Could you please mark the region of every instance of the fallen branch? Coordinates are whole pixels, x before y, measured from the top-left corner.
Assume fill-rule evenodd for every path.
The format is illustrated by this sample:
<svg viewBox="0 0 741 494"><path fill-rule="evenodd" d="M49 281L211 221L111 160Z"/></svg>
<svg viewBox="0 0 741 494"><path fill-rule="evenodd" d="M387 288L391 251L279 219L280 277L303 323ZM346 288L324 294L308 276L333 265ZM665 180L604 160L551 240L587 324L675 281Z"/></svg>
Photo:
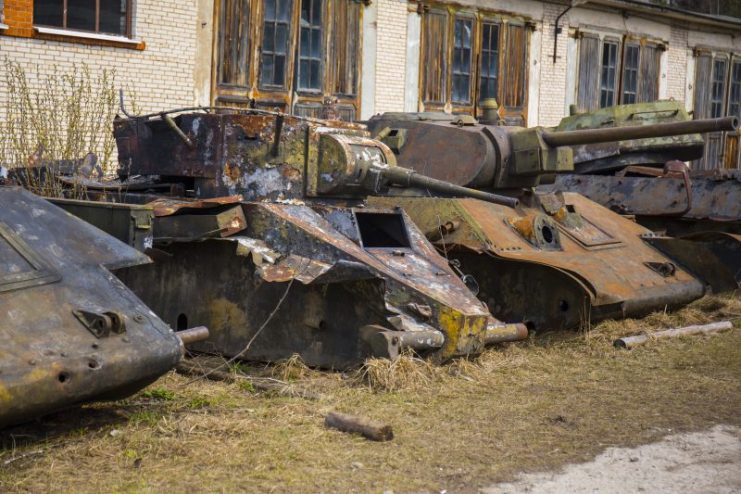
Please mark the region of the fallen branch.
<svg viewBox="0 0 741 494"><path fill-rule="evenodd" d="M696 325L678 328L674 328L651 333L625 337L620 338L614 341L614 346L618 348L630 349L654 339L659 339L677 337L698 334L708 334L715 333L732 329L733 325L730 320L702 325Z"/></svg>
<svg viewBox="0 0 741 494"><path fill-rule="evenodd" d="M354 416L342 414L334 412L330 412L325 419L325 426L329 428L333 428L343 432L360 434L368 439L376 441L387 441L393 439L393 432L391 426Z"/></svg>

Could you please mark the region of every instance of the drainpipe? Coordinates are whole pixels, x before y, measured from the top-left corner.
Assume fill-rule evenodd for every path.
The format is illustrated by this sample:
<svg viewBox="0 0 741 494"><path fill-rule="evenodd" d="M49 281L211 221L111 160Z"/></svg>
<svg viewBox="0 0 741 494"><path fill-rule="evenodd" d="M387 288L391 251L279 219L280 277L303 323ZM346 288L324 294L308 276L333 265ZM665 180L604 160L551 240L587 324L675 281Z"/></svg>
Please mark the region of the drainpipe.
<svg viewBox="0 0 741 494"><path fill-rule="evenodd" d="M570 5L562 12L557 17L555 23L554 50L553 48L553 62L555 65L557 58L557 53L558 35L562 32L562 28L559 25L561 18L570 10L574 7L588 3L589 0L572 0Z"/></svg>

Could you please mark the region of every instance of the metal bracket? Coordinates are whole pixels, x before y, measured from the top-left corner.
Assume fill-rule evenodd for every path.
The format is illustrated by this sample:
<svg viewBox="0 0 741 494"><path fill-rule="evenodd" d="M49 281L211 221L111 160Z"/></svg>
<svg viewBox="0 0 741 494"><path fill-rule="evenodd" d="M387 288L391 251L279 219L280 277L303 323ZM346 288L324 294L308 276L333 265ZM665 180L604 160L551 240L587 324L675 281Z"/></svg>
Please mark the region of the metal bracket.
<svg viewBox="0 0 741 494"><path fill-rule="evenodd" d="M94 335L98 338L108 337L111 333L120 334L124 333L126 330L124 319L119 313L111 311L100 313L79 309L72 311L79 321Z"/></svg>

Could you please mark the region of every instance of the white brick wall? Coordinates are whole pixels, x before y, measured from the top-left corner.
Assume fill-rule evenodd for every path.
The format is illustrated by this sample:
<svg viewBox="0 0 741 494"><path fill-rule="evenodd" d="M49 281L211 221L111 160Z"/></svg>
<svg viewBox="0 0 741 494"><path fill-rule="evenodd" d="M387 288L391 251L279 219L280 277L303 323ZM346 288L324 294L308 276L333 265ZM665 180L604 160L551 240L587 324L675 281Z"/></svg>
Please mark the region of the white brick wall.
<svg viewBox="0 0 741 494"><path fill-rule="evenodd" d="M558 40L556 63L553 62L553 47L555 35L555 19L564 9L563 5L544 4L542 24L538 27L542 30L542 38L540 58L541 62L539 107L538 112L538 124L546 126L557 125L565 115L567 64L568 20L567 16L562 17L559 24L563 27Z"/></svg>
<svg viewBox="0 0 741 494"><path fill-rule="evenodd" d="M95 80L103 69L116 69L116 88L130 88L135 95L138 108L145 113L178 106L189 106L194 104L194 65L196 57L196 45L197 19L196 0L137 0L135 17L136 37L147 43L144 51L102 46L92 46L74 43L5 36L0 36L0 63L6 58L18 63L24 68L32 89L38 89L45 78L55 73L62 73L72 64L87 64ZM0 118L4 118L2 109L8 104L8 89L4 74L0 74Z"/></svg>
<svg viewBox="0 0 741 494"><path fill-rule="evenodd" d="M668 59L667 82L667 97L681 102L685 102L687 82L688 35L687 29L675 26L672 26L667 55Z"/></svg>
<svg viewBox="0 0 741 494"><path fill-rule="evenodd" d="M377 0L378 9L377 14L377 49L376 72L375 112L379 113L387 111L403 111L405 94L406 37L407 23L407 0Z"/></svg>

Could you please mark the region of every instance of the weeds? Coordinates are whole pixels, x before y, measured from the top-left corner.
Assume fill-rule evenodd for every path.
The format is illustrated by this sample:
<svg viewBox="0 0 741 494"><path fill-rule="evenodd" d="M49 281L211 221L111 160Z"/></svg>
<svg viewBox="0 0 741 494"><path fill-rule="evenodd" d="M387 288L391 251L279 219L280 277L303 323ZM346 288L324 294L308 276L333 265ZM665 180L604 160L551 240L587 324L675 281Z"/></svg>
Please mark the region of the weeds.
<svg viewBox="0 0 741 494"><path fill-rule="evenodd" d="M52 74L43 75L38 71L34 74L28 72L18 63L6 58L3 63L8 99L0 119L0 163L10 168L27 167L25 178L28 187L44 195L57 196L61 194L61 184L53 177L44 176L32 168L45 163L59 163L80 167L80 159L90 152L95 153L104 172L111 172L114 168L113 162L115 143L111 128L116 109L115 70L106 69L94 74L86 64L72 66L66 71L55 69Z"/></svg>

